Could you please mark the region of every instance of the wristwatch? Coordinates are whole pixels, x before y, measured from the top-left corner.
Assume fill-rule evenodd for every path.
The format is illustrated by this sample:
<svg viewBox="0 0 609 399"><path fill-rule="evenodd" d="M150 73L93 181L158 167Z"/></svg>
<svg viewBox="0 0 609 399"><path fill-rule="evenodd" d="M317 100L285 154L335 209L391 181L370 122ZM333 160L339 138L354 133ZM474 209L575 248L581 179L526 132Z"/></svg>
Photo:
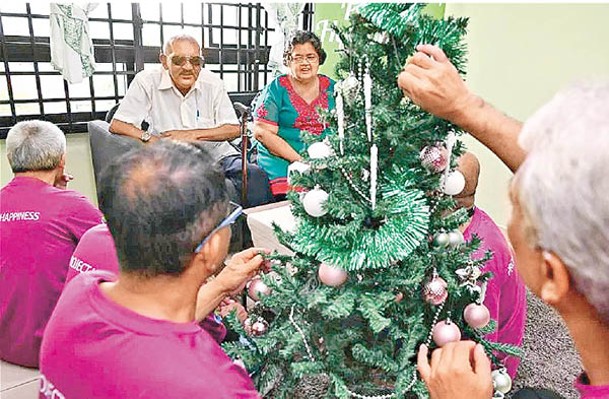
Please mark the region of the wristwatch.
<svg viewBox="0 0 609 399"><path fill-rule="evenodd" d="M143 143L148 142L151 138L152 136L150 132L144 131L142 133L140 138Z"/></svg>

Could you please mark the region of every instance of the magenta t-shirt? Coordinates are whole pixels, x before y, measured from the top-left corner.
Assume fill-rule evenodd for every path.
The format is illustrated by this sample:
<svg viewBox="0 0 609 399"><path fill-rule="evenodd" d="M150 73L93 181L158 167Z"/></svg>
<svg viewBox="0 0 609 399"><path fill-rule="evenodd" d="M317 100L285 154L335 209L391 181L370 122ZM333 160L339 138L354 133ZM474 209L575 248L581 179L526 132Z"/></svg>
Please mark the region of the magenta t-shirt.
<svg viewBox="0 0 609 399"><path fill-rule="evenodd" d="M580 394L580 399L605 399L609 398L609 385L600 386L598 385L590 385L587 375L583 372L577 379L574 384L574 386Z"/></svg>
<svg viewBox="0 0 609 399"><path fill-rule="evenodd" d="M117 304L105 296L98 287L101 282L114 279L114 275L100 270L89 273L83 273L67 285L47 326L41 349L40 366L42 377L40 398L62 397L69 398L103 398L107 399L140 398L154 399L179 398L259 398L250 378L242 367L232 362L215 340L195 322L177 323L145 317Z"/></svg>
<svg viewBox="0 0 609 399"><path fill-rule="evenodd" d="M98 269L108 271L118 275L119 269L119 263L113 238L108 229L106 224L102 223L89 229L81 238L71 257L68 271L66 277L66 284L80 273L94 271Z"/></svg>
<svg viewBox="0 0 609 399"><path fill-rule="evenodd" d="M114 241L112 236L106 224L100 224L88 230L81 238L70 260L70 266L66 278L66 285L75 277L82 273L98 270L103 270L111 272L114 274L119 274L119 262ZM226 336L227 332L226 328L222 322L222 317L212 313L200 322L202 328L207 330L218 343L222 342Z"/></svg>
<svg viewBox="0 0 609 399"><path fill-rule="evenodd" d="M514 264L512 253L504 236L498 227L484 211L476 207L469 225L464 232L465 240L470 241L475 233L482 241L480 246L472 256L475 260L484 257L486 251L491 250L494 256L484 265L483 272L491 271L494 277L488 283L484 304L488 307L492 319L496 320L498 324L496 331L486 336L488 340L521 346L524 333L526 318L526 290L523 282L518 274ZM498 358L501 359L511 377L515 377L520 360L516 357L498 353Z"/></svg>
<svg viewBox="0 0 609 399"><path fill-rule="evenodd" d="M101 222L102 214L82 195L72 190L58 189L38 179L29 177L14 177L0 192L0 259L0 358L9 362L29 367L37 367L39 350L44 328L63 289L70 258L78 241L85 231Z"/></svg>

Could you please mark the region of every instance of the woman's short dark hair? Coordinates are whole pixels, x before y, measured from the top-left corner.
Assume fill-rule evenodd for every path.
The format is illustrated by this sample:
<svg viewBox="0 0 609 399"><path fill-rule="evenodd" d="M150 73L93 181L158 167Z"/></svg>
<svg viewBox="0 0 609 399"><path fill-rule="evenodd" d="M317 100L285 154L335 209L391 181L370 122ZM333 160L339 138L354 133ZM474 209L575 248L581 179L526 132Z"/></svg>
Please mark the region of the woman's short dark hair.
<svg viewBox="0 0 609 399"><path fill-rule="evenodd" d="M311 43L317 53L319 57L319 65L323 65L327 57L326 53L321 46L321 42L319 38L315 33L308 31L298 30L291 37L286 44L283 56L283 62L285 66L288 66L290 59L292 53L296 45L302 45L307 43Z"/></svg>

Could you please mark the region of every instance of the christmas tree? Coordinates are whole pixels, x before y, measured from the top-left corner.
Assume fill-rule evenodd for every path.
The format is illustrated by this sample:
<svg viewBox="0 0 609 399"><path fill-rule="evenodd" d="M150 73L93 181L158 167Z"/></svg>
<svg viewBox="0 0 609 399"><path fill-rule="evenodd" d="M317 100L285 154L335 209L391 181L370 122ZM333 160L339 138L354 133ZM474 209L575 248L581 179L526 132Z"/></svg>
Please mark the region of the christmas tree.
<svg viewBox="0 0 609 399"><path fill-rule="evenodd" d="M298 222L295 231L287 232L275 227L277 238L296 255L271 254L272 271L251 283L248 291L257 303L243 329L233 316L228 320L243 336L242 340L224 345L225 351L245 365L263 395L272 390L273 397L293 397L297 384L303 376L325 375L329 382L327 397L389 398L428 395L416 372L416 351L423 342L432 348L465 337L481 342L494 361L493 350L517 354L516 348L485 341L483 336L494 329L494 322L488 322L488 310L480 305L484 295L484 281L492 276L479 272L487 258L473 262L470 255L479 245L478 238L466 243L458 228L467 218L465 210L456 210L452 196L464 189L463 175L453 169L463 149L456 137L461 133L456 126L429 114L405 99L395 80L417 44L430 43L440 46L462 74L465 50L462 40L468 20L451 18L440 21L422 13L423 5L374 3L360 8L350 16L350 26L335 29L344 47L336 71L342 80L336 86L336 109L322 114L334 133L322 138L301 132L309 145L302 162L289 177L292 185L302 189L290 192L291 209Z"/></svg>

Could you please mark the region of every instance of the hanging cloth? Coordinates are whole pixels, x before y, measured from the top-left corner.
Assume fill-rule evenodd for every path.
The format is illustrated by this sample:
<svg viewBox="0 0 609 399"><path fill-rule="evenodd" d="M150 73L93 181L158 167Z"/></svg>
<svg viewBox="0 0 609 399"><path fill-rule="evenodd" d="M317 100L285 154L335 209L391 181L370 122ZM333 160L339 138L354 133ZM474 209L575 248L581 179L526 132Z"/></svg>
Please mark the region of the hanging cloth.
<svg viewBox="0 0 609 399"><path fill-rule="evenodd" d="M92 75L95 70L95 64L93 46L89 31L88 14L96 7L98 3L80 5L73 3L68 4L50 3L50 31L51 65L70 83L79 83Z"/></svg>
<svg viewBox="0 0 609 399"><path fill-rule="evenodd" d="M287 73L288 69L283 64L283 53L288 40L298 28L298 23L299 17L307 3L301 2L277 3L267 2L263 2L262 5L267 12L270 18L278 25L277 30L277 35L269 53L268 68L272 71L274 76Z"/></svg>

